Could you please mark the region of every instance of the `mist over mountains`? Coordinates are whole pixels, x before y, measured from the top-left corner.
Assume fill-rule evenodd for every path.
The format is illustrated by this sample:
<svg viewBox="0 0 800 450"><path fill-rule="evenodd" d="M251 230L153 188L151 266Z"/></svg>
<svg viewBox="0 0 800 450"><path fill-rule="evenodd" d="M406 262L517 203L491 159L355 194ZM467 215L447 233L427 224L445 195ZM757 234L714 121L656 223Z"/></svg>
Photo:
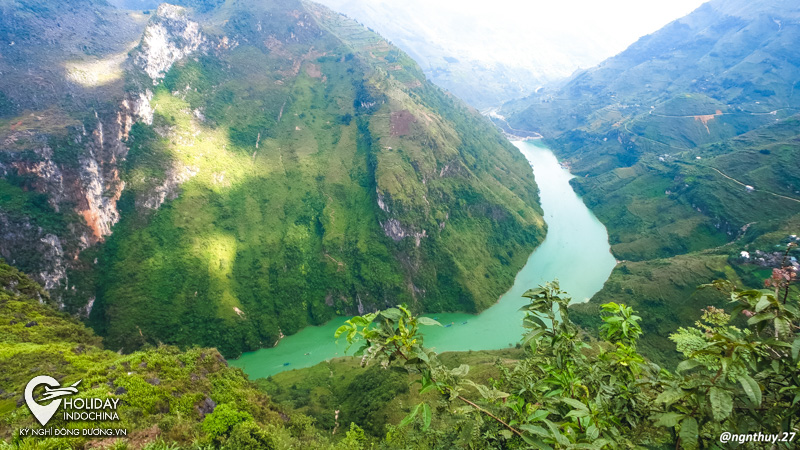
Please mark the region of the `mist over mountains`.
<svg viewBox="0 0 800 450"><path fill-rule="evenodd" d="M639 36L653 31L672 18L686 13L701 2L685 1L666 6L624 1L608 2L587 5L572 1L551 3L500 1L490 5L484 2L435 2L415 0L405 2L360 0L323 0L322 3L372 28L400 47L418 62L429 79L478 109L498 106L504 102L529 94L542 85L568 76L578 68L587 68L622 50ZM649 11L648 18L633 20L637 12ZM578 8L586 10L582 15L572 13Z"/></svg>

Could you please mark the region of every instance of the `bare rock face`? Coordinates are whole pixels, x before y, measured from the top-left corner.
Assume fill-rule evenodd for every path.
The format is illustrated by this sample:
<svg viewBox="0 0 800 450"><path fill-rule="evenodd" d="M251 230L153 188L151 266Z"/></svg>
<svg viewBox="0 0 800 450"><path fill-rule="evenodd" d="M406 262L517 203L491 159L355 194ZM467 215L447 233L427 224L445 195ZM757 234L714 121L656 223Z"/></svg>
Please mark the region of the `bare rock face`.
<svg viewBox="0 0 800 450"><path fill-rule="evenodd" d="M199 24L188 19L186 10L182 7L164 3L160 5L144 32L141 42L133 58L133 64L135 68L144 72L152 81L157 86L174 63L193 53L206 50L208 39L201 33ZM136 203L137 208L158 209L165 201L177 198L180 185L198 173L198 169L193 167L177 165L167 170L165 179L154 186L150 192L137 196ZM125 111L126 128L124 134L126 138L134 122L139 121L152 126L154 110L150 103L154 94L145 87L140 93L129 93L122 106ZM198 120L202 117L201 111Z"/></svg>
<svg viewBox="0 0 800 450"><path fill-rule="evenodd" d="M50 292L60 304L59 290L76 289L68 283L67 272L78 266L80 252L111 235L113 227L120 219L117 203L126 185L120 178L120 165L128 155L127 142L132 126L139 121L151 126L153 119L152 92L146 85L126 92L119 92L116 100L111 100L112 108L94 112L94 119L81 122L67 119L65 128L54 128L51 124L64 118L63 114L39 117L33 114L0 136L0 177L24 178L24 190L43 194L54 213L76 212L79 218L56 231L40 226L29 218L0 210L0 256L27 272ZM198 23L188 20L184 8L163 3L142 33L140 43L128 61L128 70L145 74L157 85L175 62L202 48L206 42ZM189 167L176 167L168 171L166 179L136 201L137 207L157 210L166 200L177 198L180 184L197 174L197 169ZM86 298L90 301L81 311L87 315L91 308L91 297ZM60 136L57 144L53 144L54 133Z"/></svg>
<svg viewBox="0 0 800 450"><path fill-rule="evenodd" d="M415 240L415 246L420 247L421 239L427 237L427 231L423 229L421 232L414 231L408 227L404 227L397 219L391 218L381 224L386 235L395 241L399 241L406 237L413 237Z"/></svg>
<svg viewBox="0 0 800 450"><path fill-rule="evenodd" d="M199 24L188 19L184 8L166 3L159 6L156 14L145 30L138 54L133 62L146 73L156 85L174 63L199 49L206 41L205 37L201 34Z"/></svg>
<svg viewBox="0 0 800 450"><path fill-rule="evenodd" d="M60 209L60 204L64 199L64 178L60 167L53 162L53 151L46 143L40 147L33 149L35 158L31 160L13 160L5 167L0 162L0 170L2 176L6 176L11 172L21 176L30 176L34 182L35 190L39 192L49 192L53 194L48 198L48 202L58 213ZM19 136L10 136L9 139L14 139Z"/></svg>
<svg viewBox="0 0 800 450"><path fill-rule="evenodd" d="M45 271L38 274L39 278L43 280L43 287L47 290L51 290L55 288L61 279L66 277L66 270L63 258L64 252L59 238L53 234L47 234L39 240L44 244L44 251L42 255L44 259L51 261L50 267L48 267L49 271Z"/></svg>
<svg viewBox="0 0 800 450"><path fill-rule="evenodd" d="M54 214L75 212L80 219L73 219L56 226L43 225L26 217L0 210L0 256L27 272L49 292L67 287L67 272L77 259L80 252L109 236L120 217L116 206L125 184L119 178L118 162L125 158L128 150L124 143L124 120L118 120L115 113L112 117L97 115L93 124L82 125L72 124L62 132L65 136L57 147L53 147L47 130L30 129L22 133L11 133L0 145L0 150L8 150L0 164L0 176L24 178L23 190L42 194ZM58 295L53 295L56 301L60 300Z"/></svg>
<svg viewBox="0 0 800 450"><path fill-rule="evenodd" d="M98 119L96 127L88 138L84 152L79 158L79 175L82 198L77 209L84 218L91 231L90 243L98 242L111 233L111 227L119 221L119 213L116 208L116 204L124 188L124 183L119 178L119 173L117 165L118 160L123 159L127 153L127 148L121 140L116 138L121 134L119 130L107 137L104 128L103 122ZM113 126L119 127L118 123Z"/></svg>
<svg viewBox="0 0 800 450"><path fill-rule="evenodd" d="M121 127L121 131L118 137L120 140L127 139L128 135L133 124L136 120L140 120L146 124L151 125L153 121L154 110L150 103L153 95L149 88L143 91L135 94L129 94L122 102L120 110L117 114L117 122Z"/></svg>
<svg viewBox="0 0 800 450"><path fill-rule="evenodd" d="M176 166L167 170L166 177L162 183L157 185L149 193L137 197L136 202L137 208L158 209L166 200L173 200L177 198L180 192L179 188L181 184L197 174L200 169L190 166Z"/></svg>
<svg viewBox="0 0 800 450"><path fill-rule="evenodd" d="M37 281L48 290L57 286L60 280L65 277L64 254L62 246L58 237L52 234L48 234L40 227L34 225L26 218L17 218L0 211L0 256L12 265L26 266L30 267L32 264L30 260L34 258L39 262L39 271L33 274Z"/></svg>

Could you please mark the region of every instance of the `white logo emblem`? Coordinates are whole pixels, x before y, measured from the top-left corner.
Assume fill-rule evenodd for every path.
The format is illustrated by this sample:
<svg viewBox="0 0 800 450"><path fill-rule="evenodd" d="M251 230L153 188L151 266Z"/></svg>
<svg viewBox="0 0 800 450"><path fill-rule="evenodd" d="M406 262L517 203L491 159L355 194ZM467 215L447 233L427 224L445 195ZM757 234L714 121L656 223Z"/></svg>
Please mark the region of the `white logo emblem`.
<svg viewBox="0 0 800 450"><path fill-rule="evenodd" d="M25 400L31 412L41 424L43 427L50 420L57 410L61 403L60 397L78 393L77 386L82 380L80 380L70 386L62 388L57 380L49 376L42 375L34 378L26 385L24 394ZM42 405L36 402L33 398L33 392L35 388L41 384L45 384L45 394L41 397L41 401L54 400L46 405Z"/></svg>

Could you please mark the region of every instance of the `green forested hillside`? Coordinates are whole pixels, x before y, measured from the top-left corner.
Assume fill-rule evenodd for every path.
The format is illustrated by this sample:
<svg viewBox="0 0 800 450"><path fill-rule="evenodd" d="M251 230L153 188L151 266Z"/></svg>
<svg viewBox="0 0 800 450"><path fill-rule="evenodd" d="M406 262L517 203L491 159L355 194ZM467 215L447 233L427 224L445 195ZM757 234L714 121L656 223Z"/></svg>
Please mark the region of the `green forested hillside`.
<svg viewBox="0 0 800 450"><path fill-rule="evenodd" d="M419 67L402 52L359 25L320 6L290 0L247 2L230 0L163 5L156 10L121 13L102 3L91 3L68 10L100 33L117 23L133 22L127 49L118 54L87 41L80 62L66 61L68 86L82 102L70 104L53 91L36 105L25 101L27 90L0 84L13 108L0 119L0 164L8 169L0 185L0 215L19 233L0 233L2 255L39 279L67 311L85 315L110 348L131 351L145 344L216 346L226 357L276 343L280 337L337 315L377 309L401 300L419 311L478 311L495 302L545 234L534 181L526 159L475 111L427 82ZM5 5L6 15L23 21L24 26L3 22L8 29L58 27L48 2ZM25 56L42 43L30 36L15 35L14 56L35 66L53 63ZM110 92L106 100L84 98L97 89Z"/></svg>
<svg viewBox="0 0 800 450"><path fill-rule="evenodd" d="M640 310L651 307L665 311L660 318L642 322L647 331L643 343L655 360L675 362L667 334L685 322L699 306L704 295L687 292L703 278L723 276L758 287L751 273L769 269L771 256L762 261L741 257L741 251L775 253L775 245L784 244L800 231L800 164L798 98L793 94L800 75L800 56L794 44L800 34L798 6L782 0L758 1L712 1L651 35L645 36L622 53L593 68L576 74L561 85L543 89L534 96L506 105L504 113L512 127L538 131L579 176L571 183L608 229L613 254L622 262L590 305L575 307L586 314L582 320L592 324L599 304L617 297Z"/></svg>
<svg viewBox="0 0 800 450"><path fill-rule="evenodd" d="M308 448L332 448L332 444L312 427L310 418L299 414L288 415L250 382L240 370L227 367L227 361L213 348L196 348L183 352L174 347L161 346L125 355L104 349L100 338L75 319L55 310L46 292L20 272L0 261L0 401L0 448L166 448L228 445L227 448L285 448L296 444ZM25 405L23 392L28 381L35 375L48 375L60 381L62 386L81 380L77 397L88 398L119 399L119 422L65 421L61 414L56 414L47 425L59 428L124 428L128 435L123 438L71 437L20 437L19 428L38 428L38 424Z"/></svg>

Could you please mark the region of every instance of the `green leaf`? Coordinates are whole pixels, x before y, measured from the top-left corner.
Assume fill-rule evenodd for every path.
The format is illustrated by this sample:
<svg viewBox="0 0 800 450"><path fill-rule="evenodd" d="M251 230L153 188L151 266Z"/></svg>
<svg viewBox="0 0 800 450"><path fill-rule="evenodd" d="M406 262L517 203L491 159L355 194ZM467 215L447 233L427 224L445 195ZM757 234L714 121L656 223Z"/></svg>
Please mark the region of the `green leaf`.
<svg viewBox="0 0 800 450"><path fill-rule="evenodd" d="M687 417L680 423L681 427L679 435L683 442L684 448L696 448L698 439L698 425L696 420L691 417Z"/></svg>
<svg viewBox="0 0 800 450"><path fill-rule="evenodd" d="M590 439L594 441L595 440L599 437L599 431L595 425L591 425L587 428L586 432L586 436Z"/></svg>
<svg viewBox="0 0 800 450"><path fill-rule="evenodd" d="M431 326L441 326L443 325L439 322L431 318L425 317L419 317L418 319L417 317L417 322L422 325Z"/></svg>
<svg viewBox="0 0 800 450"><path fill-rule="evenodd" d="M585 418L590 416L589 412L585 410L575 409L576 410L572 410L568 413L567 413L565 417L574 417L579 419L581 418Z"/></svg>
<svg viewBox="0 0 800 450"><path fill-rule="evenodd" d="M552 450L551 446L545 443L537 437L530 436L526 434L522 434L522 439L529 445L533 448L547 450Z"/></svg>
<svg viewBox="0 0 800 450"><path fill-rule="evenodd" d="M426 403L423 403L422 406L423 429L423 431L428 429L430 427L431 421L431 417L432 415L430 406Z"/></svg>
<svg viewBox="0 0 800 450"><path fill-rule="evenodd" d="M597 439L596 441L591 444L594 448L599 450L604 448L606 446L611 444L611 442L605 439Z"/></svg>
<svg viewBox="0 0 800 450"><path fill-rule="evenodd" d="M488 387L475 383L470 380L465 380L468 384L476 388L477 392L478 391L482 398L487 399L490 395L490 391Z"/></svg>
<svg viewBox="0 0 800 450"><path fill-rule="evenodd" d="M501 391L495 388L493 388L491 393L493 394L491 396L493 401L502 399L510 397L511 394Z"/></svg>
<svg viewBox="0 0 800 450"><path fill-rule="evenodd" d="M589 408L583 403L577 400L570 398L564 398L563 397L562 402L566 403L576 409L579 410L589 413Z"/></svg>
<svg viewBox="0 0 800 450"><path fill-rule="evenodd" d="M532 314L527 316L523 321L524 326L528 328L536 328L537 326L545 329L549 328L544 322L543 320L536 315Z"/></svg>
<svg viewBox="0 0 800 450"><path fill-rule="evenodd" d="M420 391L418 392L422 394L435 387L436 387L436 385L431 379L430 374L424 373L423 374L422 379L420 382L422 386Z"/></svg>
<svg viewBox="0 0 800 450"><path fill-rule="evenodd" d="M533 423L534 423L546 418L550 413L551 412L543 409L539 409L528 416L527 421Z"/></svg>
<svg viewBox="0 0 800 450"><path fill-rule="evenodd" d="M659 394L655 401L657 403L664 404L668 406L674 403L685 396L687 394L681 389L669 389Z"/></svg>
<svg viewBox="0 0 800 450"><path fill-rule="evenodd" d="M742 386L743 389L755 407L760 407L762 400L762 395L761 390L757 382L747 374L744 374L740 376L739 375L738 380Z"/></svg>
<svg viewBox="0 0 800 450"><path fill-rule="evenodd" d="M416 405L408 415L399 423L398 427L403 427L407 425L413 421L419 410L422 403Z"/></svg>
<svg viewBox="0 0 800 450"><path fill-rule="evenodd" d="M696 367L701 365L701 363L695 360L686 360L681 362L678 366L676 370L677 372L681 372L690 370Z"/></svg>
<svg viewBox="0 0 800 450"><path fill-rule="evenodd" d="M715 420L721 421L730 416L733 406L733 399L731 394L727 391L717 387L711 387L709 390L709 398L712 409L712 414Z"/></svg>
<svg viewBox="0 0 800 450"><path fill-rule="evenodd" d="M337 329L334 334L334 338L338 339L343 333L347 332L350 328L347 324L343 325L338 328Z"/></svg>
<svg viewBox="0 0 800 450"><path fill-rule="evenodd" d="M791 323L787 319L780 317L776 317L774 320L774 326L777 331L779 336L783 337L791 335Z"/></svg>
<svg viewBox="0 0 800 450"><path fill-rule="evenodd" d="M451 375L455 376L456 377L462 377L467 376L469 372L470 366L466 364L463 364L458 367L450 370Z"/></svg>
<svg viewBox="0 0 800 450"><path fill-rule="evenodd" d="M402 316L402 312L399 309L395 308L390 308L385 310L381 311L382 316L395 322L398 322Z"/></svg>
<svg viewBox="0 0 800 450"><path fill-rule="evenodd" d="M680 413L672 412L668 412L661 414L655 416L656 420L654 426L658 427L661 426L669 428L675 427L678 422L686 416Z"/></svg>
<svg viewBox="0 0 800 450"><path fill-rule="evenodd" d="M546 438L550 438L552 436L545 429L539 426L535 425L524 424L519 426L519 428L526 432Z"/></svg>
<svg viewBox="0 0 800 450"><path fill-rule="evenodd" d="M765 312L757 314L749 319L748 320L747 324L751 326L763 321L766 320L772 319L774 316L774 314L770 312Z"/></svg>
<svg viewBox="0 0 800 450"><path fill-rule="evenodd" d="M788 312L794 317L796 317L800 314L800 310L793 305L788 303L782 306Z"/></svg>
<svg viewBox="0 0 800 450"><path fill-rule="evenodd" d="M412 315L410 311L408 309L401 305L398 305L398 308L406 315L404 316L409 318L413 316Z"/></svg>
<svg viewBox="0 0 800 450"><path fill-rule="evenodd" d="M550 421L546 419L542 421L549 429L553 438L555 438L557 443L563 446L569 446L569 440L562 434L557 425Z"/></svg>
<svg viewBox="0 0 800 450"><path fill-rule="evenodd" d="M366 319L360 316L356 316L352 318L351 317L350 321L352 324L363 327L368 325L369 323Z"/></svg>
<svg viewBox="0 0 800 450"><path fill-rule="evenodd" d="M760 299L756 305L755 310L758 313L762 312L765 309L770 306L771 302L770 300L770 296L765 295L760 297Z"/></svg>
<svg viewBox="0 0 800 450"><path fill-rule="evenodd" d="M540 287L539 288L531 289L522 294L522 297L530 298L533 299L546 292L544 288Z"/></svg>
<svg viewBox="0 0 800 450"><path fill-rule="evenodd" d="M800 357L800 337L799 337L794 340L794 341L791 348L791 352L793 360L797 362L799 357Z"/></svg>

